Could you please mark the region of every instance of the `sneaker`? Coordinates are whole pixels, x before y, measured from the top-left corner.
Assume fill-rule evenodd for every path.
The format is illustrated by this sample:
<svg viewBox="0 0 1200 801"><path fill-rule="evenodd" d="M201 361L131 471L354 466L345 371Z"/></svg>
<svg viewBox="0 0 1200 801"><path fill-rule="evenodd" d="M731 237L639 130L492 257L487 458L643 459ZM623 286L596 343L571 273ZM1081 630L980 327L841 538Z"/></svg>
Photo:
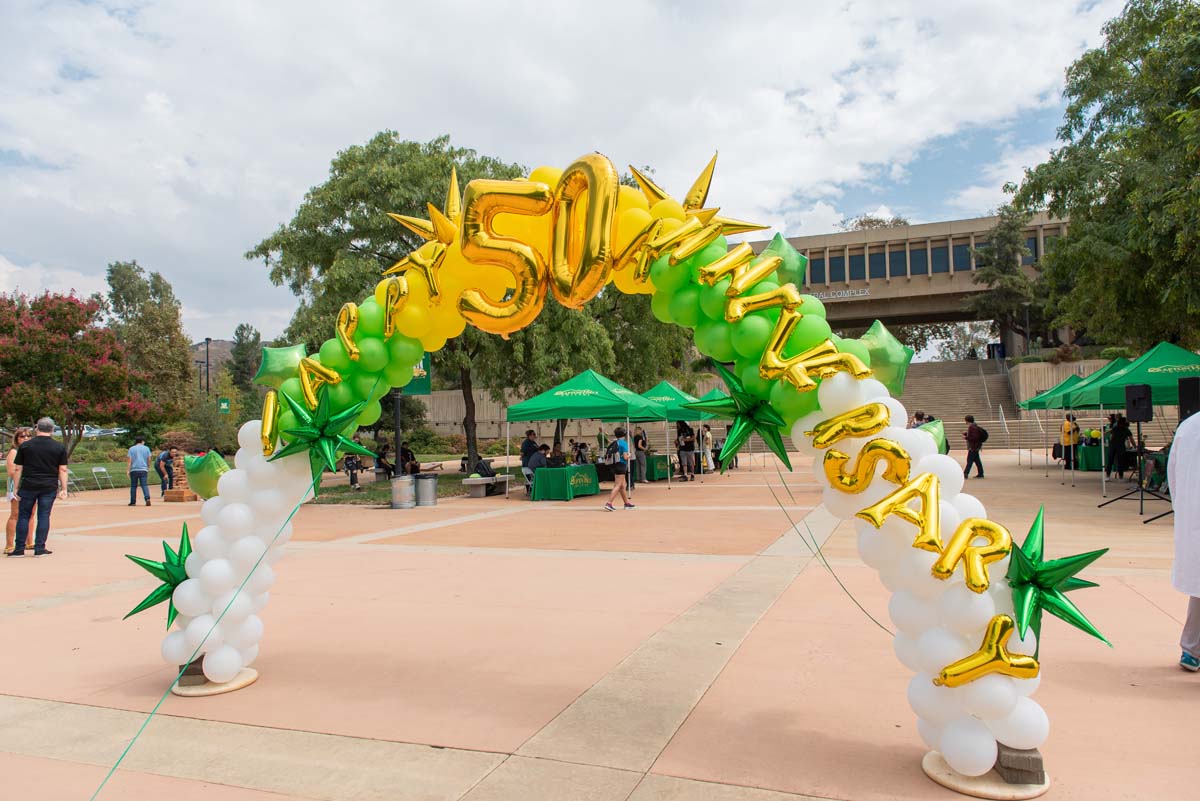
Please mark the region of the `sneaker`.
<svg viewBox="0 0 1200 801"><path fill-rule="evenodd" d="M131 507L137 506L135 502L131 502L127 505Z"/></svg>
<svg viewBox="0 0 1200 801"><path fill-rule="evenodd" d="M603 508L607 511L613 512L615 511L615 507L610 503L606 503Z"/></svg>
<svg viewBox="0 0 1200 801"><path fill-rule="evenodd" d="M1193 672L1200 671L1200 659L1184 651L1181 655L1179 664L1181 668Z"/></svg>
<svg viewBox="0 0 1200 801"><path fill-rule="evenodd" d="M148 499L146 499L145 502L145 506L147 506L147 507L151 506L151 501Z"/></svg>
<svg viewBox="0 0 1200 801"><path fill-rule="evenodd" d="M977 479L983 479L986 477L982 474L980 474L975 477Z"/></svg>
<svg viewBox="0 0 1200 801"><path fill-rule="evenodd" d="M34 555L36 557L47 556L52 554L54 552L44 549L40 551L35 550Z"/></svg>
<svg viewBox="0 0 1200 801"><path fill-rule="evenodd" d="M969 480L970 477L969 474L965 473L964 474L964 480Z"/></svg>
<svg viewBox="0 0 1200 801"><path fill-rule="evenodd" d="M13 558L20 558L25 556L24 550L13 550L6 553L6 557Z"/></svg>
<svg viewBox="0 0 1200 801"><path fill-rule="evenodd" d="M625 509L632 509L636 508L634 504L631 503L627 503L623 505Z"/></svg>

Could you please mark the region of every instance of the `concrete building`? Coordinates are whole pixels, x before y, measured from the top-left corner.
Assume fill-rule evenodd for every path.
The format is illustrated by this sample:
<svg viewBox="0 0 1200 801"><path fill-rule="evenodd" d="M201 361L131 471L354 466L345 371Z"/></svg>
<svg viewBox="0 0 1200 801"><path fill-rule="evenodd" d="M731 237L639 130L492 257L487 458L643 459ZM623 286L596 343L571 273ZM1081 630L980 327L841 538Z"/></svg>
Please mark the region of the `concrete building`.
<svg viewBox="0 0 1200 801"><path fill-rule="evenodd" d="M825 302L830 322L844 330L867 326L877 318L890 325L973 320L965 305L971 296L989 289L974 282L975 260L971 250L985 244L987 232L996 224L995 216L885 228L789 238L789 242L808 259L808 273L804 290ZM1067 223L1040 213L1033 216L1026 231L1026 244L1031 254L1022 261L1029 270L1063 232ZM1002 332L1008 356L1024 354L1025 342L1009 332ZM768 245L767 241L751 243L757 252Z"/></svg>

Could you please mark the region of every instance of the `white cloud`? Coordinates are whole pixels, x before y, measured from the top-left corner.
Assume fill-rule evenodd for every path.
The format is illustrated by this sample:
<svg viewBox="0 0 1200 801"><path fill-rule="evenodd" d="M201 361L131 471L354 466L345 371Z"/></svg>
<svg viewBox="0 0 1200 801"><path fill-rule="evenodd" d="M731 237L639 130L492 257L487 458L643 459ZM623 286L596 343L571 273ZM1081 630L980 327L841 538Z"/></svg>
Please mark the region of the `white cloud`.
<svg viewBox="0 0 1200 801"><path fill-rule="evenodd" d="M48 266L36 262L21 266L0 254L0 292L7 293L19 291L25 294L39 294L44 291L63 293L74 293L80 296L87 296L106 289L104 275L86 274L68 268Z"/></svg>
<svg viewBox="0 0 1200 801"><path fill-rule="evenodd" d="M100 276L109 260L134 258L169 277L183 301L192 335L230 336L230 321L251 320L273 337L295 303L288 291L271 287L261 266L243 261L241 254L291 216L307 188L324 179L332 155L386 127L422 141L449 131L456 143L525 164L565 163L597 148L619 163L652 164L665 187L682 193L714 150L722 154L711 198L731 215L809 229L843 218L834 207L843 187L901 174L928 143L975 126L998 125L1055 102L1065 66L1097 38L1102 22L1120 10L1119 0L1079 7L1066 3L915 0L887 4L749 2L741 4L646 2L477 3L281 2L136 3L8 0L0 36L0 254Z"/></svg>
<svg viewBox="0 0 1200 801"><path fill-rule="evenodd" d="M1004 147L998 160L994 163L984 166L981 172L981 181L953 193L947 200L947 207L967 215L980 216L989 214L998 206L1007 202L1008 198L1003 191L1004 184L1010 182L1019 183L1026 168L1032 168L1047 160L1051 149L1055 144L1053 140L1020 148Z"/></svg>

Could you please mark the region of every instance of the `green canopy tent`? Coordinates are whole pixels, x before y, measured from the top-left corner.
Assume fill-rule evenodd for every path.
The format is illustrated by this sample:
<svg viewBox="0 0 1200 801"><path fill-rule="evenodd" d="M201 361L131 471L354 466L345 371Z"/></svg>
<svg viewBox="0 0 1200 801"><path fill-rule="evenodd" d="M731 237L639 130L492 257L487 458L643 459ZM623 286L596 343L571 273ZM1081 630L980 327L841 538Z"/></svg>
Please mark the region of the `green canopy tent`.
<svg viewBox="0 0 1200 801"><path fill-rule="evenodd" d="M1063 392L1084 380L1079 375L1072 374L1055 386L1042 392L1035 396L1024 401L1019 404L1022 409L1031 410L1047 409L1060 397Z"/></svg>
<svg viewBox="0 0 1200 801"><path fill-rule="evenodd" d="M1068 408L1077 409L1086 407L1077 405L1077 401L1088 388L1097 386L1123 370L1130 364L1131 360L1123 357L1114 360L1061 393L1055 408ZM1087 408L1101 408L1098 404L1096 406Z"/></svg>
<svg viewBox="0 0 1200 801"><path fill-rule="evenodd" d="M696 402L697 398L683 391L669 382L664 380L641 396L657 404L666 412L663 418L664 426L664 436L669 455L671 440L668 427L668 422L691 421L708 417L693 410L685 408L684 404ZM668 469L668 487L670 484L670 469ZM703 481L703 467L700 474Z"/></svg>
<svg viewBox="0 0 1200 801"><path fill-rule="evenodd" d="M508 445L511 441L511 423L515 421L554 420L565 418L615 420L646 419L660 420L665 418L665 410L657 403L647 399L592 370L587 370L560 384L531 398L508 407L506 411L506 464L509 454Z"/></svg>
<svg viewBox="0 0 1200 801"><path fill-rule="evenodd" d="M1162 342L1120 370L1112 373L1102 381L1095 382L1085 389L1071 392L1070 401L1072 408L1125 408L1125 387L1130 385L1145 384L1150 386L1153 403L1159 406L1178 406L1178 380L1185 377L1200 376L1200 355L1168 342Z"/></svg>

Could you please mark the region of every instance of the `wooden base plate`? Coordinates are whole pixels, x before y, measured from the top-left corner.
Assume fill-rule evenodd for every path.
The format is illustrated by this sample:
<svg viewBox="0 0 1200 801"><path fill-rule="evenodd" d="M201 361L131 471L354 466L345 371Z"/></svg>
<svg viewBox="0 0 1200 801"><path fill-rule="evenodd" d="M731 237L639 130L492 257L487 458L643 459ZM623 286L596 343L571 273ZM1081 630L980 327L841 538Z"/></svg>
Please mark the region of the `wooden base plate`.
<svg viewBox="0 0 1200 801"><path fill-rule="evenodd" d="M922 769L929 778L940 785L962 794L978 798L1000 801L1019 801L1036 798L1047 792L1050 787L1050 778L1048 774L1041 785L1021 784L1008 784L993 771L978 777L970 777L959 774L948 765L942 755L936 751L929 751L922 760Z"/></svg>
<svg viewBox="0 0 1200 801"><path fill-rule="evenodd" d="M260 674L252 668L243 668L235 678L228 682L222 683L207 682L200 685L184 686L174 685L170 691L177 696L186 697L207 697L232 692L249 686L255 682Z"/></svg>

